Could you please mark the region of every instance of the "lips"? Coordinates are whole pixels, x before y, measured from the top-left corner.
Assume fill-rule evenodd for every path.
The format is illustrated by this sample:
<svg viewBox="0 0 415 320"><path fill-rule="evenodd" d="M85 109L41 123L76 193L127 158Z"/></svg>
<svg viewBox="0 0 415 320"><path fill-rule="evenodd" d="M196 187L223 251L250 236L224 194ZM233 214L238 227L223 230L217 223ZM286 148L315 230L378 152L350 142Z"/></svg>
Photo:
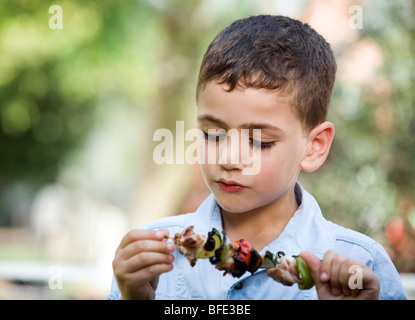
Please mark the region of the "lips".
<svg viewBox="0 0 415 320"><path fill-rule="evenodd" d="M215 181L222 190L226 192L235 193L240 192L246 189L247 187L240 184L232 180L220 179Z"/></svg>

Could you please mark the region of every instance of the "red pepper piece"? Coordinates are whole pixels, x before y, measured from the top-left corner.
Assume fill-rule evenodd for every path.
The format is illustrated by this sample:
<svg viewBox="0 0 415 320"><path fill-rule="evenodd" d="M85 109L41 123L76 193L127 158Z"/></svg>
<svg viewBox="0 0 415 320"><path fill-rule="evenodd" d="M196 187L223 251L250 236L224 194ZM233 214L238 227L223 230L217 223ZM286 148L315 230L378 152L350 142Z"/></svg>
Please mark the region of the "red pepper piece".
<svg viewBox="0 0 415 320"><path fill-rule="evenodd" d="M238 240L240 241L236 241L233 243L239 246L239 248L234 257L241 262L243 262L244 265L248 267L251 259L251 250L252 250L249 244L246 240Z"/></svg>

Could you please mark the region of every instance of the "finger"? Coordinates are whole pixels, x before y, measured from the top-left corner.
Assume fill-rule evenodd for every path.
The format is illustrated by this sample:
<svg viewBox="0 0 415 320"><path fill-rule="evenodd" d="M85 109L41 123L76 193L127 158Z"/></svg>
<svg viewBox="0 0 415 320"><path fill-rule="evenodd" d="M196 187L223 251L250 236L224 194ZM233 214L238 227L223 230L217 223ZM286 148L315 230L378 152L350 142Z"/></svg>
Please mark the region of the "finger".
<svg viewBox="0 0 415 320"><path fill-rule="evenodd" d="M332 276L331 272L333 259L337 256L337 253L333 251L330 250L326 252L323 258L321 267L320 271L321 275L320 275L325 281L329 281L330 280Z"/></svg>
<svg viewBox="0 0 415 320"><path fill-rule="evenodd" d="M134 273L140 270L142 270L152 265L161 264L172 264L174 260L174 256L170 254L166 254L153 252L143 252L136 255L127 260L122 262L120 268L122 268L120 271L124 273Z"/></svg>
<svg viewBox="0 0 415 320"><path fill-rule="evenodd" d="M342 291L345 296L350 296L352 293L352 291L349 284L350 274L349 269L350 271L350 265L352 264L344 262L340 268L339 277L339 283Z"/></svg>
<svg viewBox="0 0 415 320"><path fill-rule="evenodd" d="M156 233L157 237L161 237L163 241L164 240L167 240L169 237L169 231L166 229L158 229L160 230L156 230Z"/></svg>
<svg viewBox="0 0 415 320"><path fill-rule="evenodd" d="M344 293L343 288L347 291L348 281L348 268L349 264L347 262L347 258L336 253L335 253L331 259L330 280L330 285L331 291L334 296L338 296Z"/></svg>
<svg viewBox="0 0 415 320"><path fill-rule="evenodd" d="M139 240L129 244L123 249L119 253L119 258L125 260L130 258L133 256L143 252L154 252L163 253L167 254L172 252L175 248L174 244L170 242L165 241L145 240Z"/></svg>
<svg viewBox="0 0 415 320"><path fill-rule="evenodd" d="M140 270L133 274L130 274L131 277L136 277L136 279L141 279L142 282L145 282L154 278L158 276L163 273L171 271L173 269L173 265L169 263L165 264L156 264L148 266L145 268Z"/></svg>
<svg viewBox="0 0 415 320"><path fill-rule="evenodd" d="M155 289L158 282L158 276L163 273L171 271L173 269L173 265L168 263L169 264L156 264L148 266L145 268L136 271L132 273L128 273L117 275L116 273L115 275L117 282L119 284L120 290L123 285L120 286L120 284L124 284L124 287L129 288L127 287L134 288L141 288L148 283Z"/></svg>
<svg viewBox="0 0 415 320"><path fill-rule="evenodd" d="M362 284L361 289L357 288L354 290L352 290L352 295L360 299L370 300L371 299L379 299L380 287L380 283L379 279L373 271L369 268L361 264L361 276Z"/></svg>
<svg viewBox="0 0 415 320"><path fill-rule="evenodd" d="M302 251L300 254L300 258L301 256L307 264L309 268L312 277L317 287L321 284L320 273L321 266L322 262L317 256L310 252L306 251Z"/></svg>
<svg viewBox="0 0 415 320"><path fill-rule="evenodd" d="M155 240L159 241L163 240L167 235L167 238L169 234L168 230L164 229L156 230L150 230L134 229L127 233L123 238L120 243L119 248L124 248L129 244L136 241L141 240Z"/></svg>
<svg viewBox="0 0 415 320"><path fill-rule="evenodd" d="M308 252L302 252L300 255L306 262L309 267L312 276L318 293L319 299L332 299L333 297L330 286L329 278L330 270L329 271L326 264L325 270L323 267L323 262L329 265L332 263L328 263L330 256L325 256L326 261L320 259L312 253Z"/></svg>

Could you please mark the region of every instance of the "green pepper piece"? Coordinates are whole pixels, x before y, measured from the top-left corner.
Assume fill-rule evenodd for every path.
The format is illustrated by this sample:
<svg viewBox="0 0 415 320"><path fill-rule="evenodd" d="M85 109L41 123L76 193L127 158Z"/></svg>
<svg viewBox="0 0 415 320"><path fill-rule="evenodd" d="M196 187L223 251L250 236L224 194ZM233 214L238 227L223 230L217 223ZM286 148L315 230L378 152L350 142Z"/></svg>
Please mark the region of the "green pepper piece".
<svg viewBox="0 0 415 320"><path fill-rule="evenodd" d="M208 234L206 242L204 246L197 252L196 257L198 259L209 258L215 255L215 251L221 247L223 243L220 232L217 229L213 228Z"/></svg>
<svg viewBox="0 0 415 320"><path fill-rule="evenodd" d="M219 248L215 249L214 254L215 255L210 256L209 259L210 263L215 265L221 263L219 262L224 261L227 253L228 247L226 242L227 242L225 231L223 229L222 233L221 244Z"/></svg>
<svg viewBox="0 0 415 320"><path fill-rule="evenodd" d="M307 290L312 288L314 286L314 282L309 269L308 266L304 260L304 259L299 256L297 256L296 258L295 256L297 270L303 282L298 284L299 289L303 290Z"/></svg>
<svg viewBox="0 0 415 320"><path fill-rule="evenodd" d="M275 268L275 267L277 264L277 257L269 251L266 251L262 258L261 268Z"/></svg>

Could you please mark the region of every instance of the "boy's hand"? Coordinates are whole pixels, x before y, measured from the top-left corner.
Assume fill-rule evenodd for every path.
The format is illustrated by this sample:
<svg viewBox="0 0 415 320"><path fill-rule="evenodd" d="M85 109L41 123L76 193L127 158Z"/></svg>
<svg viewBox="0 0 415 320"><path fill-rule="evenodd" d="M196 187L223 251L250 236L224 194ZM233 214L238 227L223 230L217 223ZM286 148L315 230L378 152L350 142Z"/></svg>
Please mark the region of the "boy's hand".
<svg viewBox="0 0 415 320"><path fill-rule="evenodd" d="M310 252L302 251L300 255L305 261L309 267L312 276L315 283L319 299L333 299L362 300L379 299L380 283L378 278L372 270L357 260L342 256L333 251L327 251L322 260ZM357 277L361 277L361 279L353 278L349 286L349 280L351 276ZM355 276L353 270L358 270ZM356 284L362 284L359 289ZM356 279L357 283L353 282ZM354 267L350 269L353 265Z"/></svg>
<svg viewBox="0 0 415 320"><path fill-rule="evenodd" d="M172 270L174 257L171 253L175 249L174 245L164 238L169 235L168 230L157 230L159 231L145 230L133 230L125 235L116 251L113 266L114 274L121 293L121 299L154 299L159 277L160 274Z"/></svg>

